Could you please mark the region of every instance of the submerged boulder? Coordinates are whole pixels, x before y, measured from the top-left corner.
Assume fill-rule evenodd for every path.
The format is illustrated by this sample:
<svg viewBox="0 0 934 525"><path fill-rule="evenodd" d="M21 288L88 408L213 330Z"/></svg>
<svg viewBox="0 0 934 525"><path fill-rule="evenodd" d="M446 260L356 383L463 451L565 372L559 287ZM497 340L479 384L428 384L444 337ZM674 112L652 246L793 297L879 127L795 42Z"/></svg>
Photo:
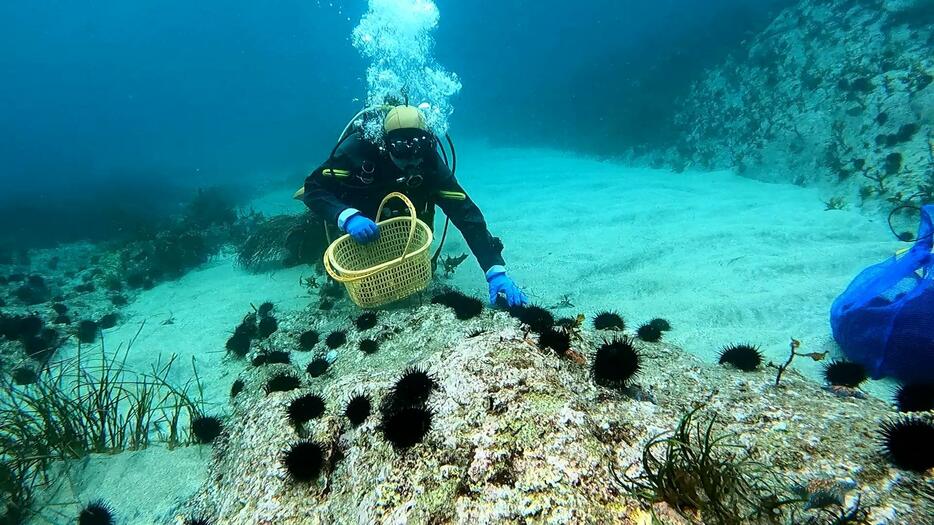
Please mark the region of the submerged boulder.
<svg viewBox="0 0 934 525"><path fill-rule="evenodd" d="M298 364L248 369L240 376L245 386L236 398L226 437L216 442L209 476L197 494L177 511L178 521L187 515L210 513L221 523L646 523L645 506L653 506L660 516L677 514L666 502L636 495L623 481L642 472L643 448L654 438L677 427L684 414L697 409L717 422L717 433L732 434L746 454L791 480L825 480L846 485L880 511L907 517L911 503L888 488L889 474L872 440L878 421L892 410L879 400L841 397L793 373L783 376L781 387L775 387L774 370L765 368L745 374L703 362L667 343L639 343L644 369L634 384L620 390L596 386L585 363L540 348L503 312L483 319L484 331L465 330L447 309L427 305L410 314L397 312L383 320L390 326L407 327L383 344L388 348L370 356L359 352L342 353L327 379L315 379L314 388L329 409L300 430L289 423L286 409L299 392L264 392L266 378ZM401 450L387 442L381 429L390 393L400 375L414 364L437 383L425 406L431 413L428 432L421 441ZM315 442L321 471L312 481L296 482L283 465L283 451L300 442ZM367 394L380 409L356 427L345 417L345 406L353 393ZM588 360L600 341L585 335L573 345Z"/></svg>

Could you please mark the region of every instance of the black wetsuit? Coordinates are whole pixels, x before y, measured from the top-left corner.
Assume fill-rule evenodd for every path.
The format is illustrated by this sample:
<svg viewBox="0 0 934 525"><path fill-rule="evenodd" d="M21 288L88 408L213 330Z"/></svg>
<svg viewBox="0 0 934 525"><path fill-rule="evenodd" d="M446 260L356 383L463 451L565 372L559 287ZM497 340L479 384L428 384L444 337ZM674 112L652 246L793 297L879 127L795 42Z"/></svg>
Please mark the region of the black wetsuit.
<svg viewBox="0 0 934 525"><path fill-rule="evenodd" d="M402 192L412 201L420 218L433 228L434 206L438 205L461 232L484 272L494 265L504 265L501 241L490 234L481 211L461 187L436 149L417 167L404 170L399 169L386 152L373 143L363 138L358 132L344 141L333 156L310 175L305 181L303 202L331 228L336 228L339 214L348 208L355 208L371 219L377 221L376 213L383 198L391 192ZM387 204L390 216L403 213L404 206L397 199Z"/></svg>

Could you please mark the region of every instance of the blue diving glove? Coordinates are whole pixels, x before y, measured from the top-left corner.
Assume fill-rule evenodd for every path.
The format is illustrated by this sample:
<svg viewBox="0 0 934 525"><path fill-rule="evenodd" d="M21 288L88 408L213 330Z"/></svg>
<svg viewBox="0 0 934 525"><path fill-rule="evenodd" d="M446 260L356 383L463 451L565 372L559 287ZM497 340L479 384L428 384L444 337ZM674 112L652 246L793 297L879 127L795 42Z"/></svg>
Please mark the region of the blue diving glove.
<svg viewBox="0 0 934 525"><path fill-rule="evenodd" d="M505 268L501 266L494 266L487 271L486 276L489 285L490 297L490 304L495 305L497 297L501 292L505 297L507 302L510 307L528 304L528 297L522 292L511 278L507 276Z"/></svg>
<svg viewBox="0 0 934 525"><path fill-rule="evenodd" d="M348 234L358 243L365 244L379 239L379 230L378 226L375 222L359 213L358 213L353 215L344 222L343 229Z"/></svg>

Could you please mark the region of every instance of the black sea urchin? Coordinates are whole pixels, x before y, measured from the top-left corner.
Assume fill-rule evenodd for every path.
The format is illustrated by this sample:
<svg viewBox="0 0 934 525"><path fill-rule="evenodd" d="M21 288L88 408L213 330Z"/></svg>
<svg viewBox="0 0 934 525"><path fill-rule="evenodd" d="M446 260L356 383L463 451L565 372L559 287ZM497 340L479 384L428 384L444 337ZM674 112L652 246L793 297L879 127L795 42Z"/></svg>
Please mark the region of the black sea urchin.
<svg viewBox="0 0 934 525"><path fill-rule="evenodd" d="M641 357L630 338L622 337L604 343L598 350L592 364L591 370L595 383L602 386L614 388L623 388L639 373L641 366Z"/></svg>
<svg viewBox="0 0 934 525"><path fill-rule="evenodd" d="M540 333L554 327L555 321L553 315L543 307L534 305L513 308L510 312L515 317L523 324L529 327L533 332Z"/></svg>
<svg viewBox="0 0 934 525"><path fill-rule="evenodd" d="M308 330L299 335L299 345L300 349L304 351L308 351L312 350L315 345L319 342L320 337L318 332L314 330Z"/></svg>
<svg viewBox="0 0 934 525"><path fill-rule="evenodd" d="M356 427L360 425L368 418L371 413L372 407L370 398L364 394L356 394L348 402L344 412L346 416L350 421L352 426Z"/></svg>
<svg viewBox="0 0 934 525"><path fill-rule="evenodd" d="M272 364L290 364L290 354L285 351L270 351L257 354L252 361L252 366L260 366Z"/></svg>
<svg viewBox="0 0 934 525"><path fill-rule="evenodd" d="M247 314L240 324L235 328L234 335L236 335L250 339L256 339L258 336L258 329L255 314Z"/></svg>
<svg viewBox="0 0 934 525"><path fill-rule="evenodd" d="M424 404L432 391L438 387L435 378L426 371L416 367L412 367L407 369L394 385L387 396L387 406L389 410L397 409Z"/></svg>
<svg viewBox="0 0 934 525"><path fill-rule="evenodd" d="M455 305L454 305L453 310L457 319L463 321L475 318L483 312L484 308L484 303L479 299L472 297L466 296Z"/></svg>
<svg viewBox="0 0 934 525"><path fill-rule="evenodd" d="M197 416L191 422L191 431L192 435L198 443L206 444L214 441L219 436L223 429L223 423L219 418L211 416Z"/></svg>
<svg viewBox="0 0 934 525"><path fill-rule="evenodd" d="M427 406L410 406L389 412L383 412L383 418L380 428L385 439L397 450L409 448L422 441L425 435L430 431L434 414Z"/></svg>
<svg viewBox="0 0 934 525"><path fill-rule="evenodd" d="M265 317L269 316L274 308L274 304L268 301L261 304L257 310L257 314L261 317Z"/></svg>
<svg viewBox="0 0 934 525"><path fill-rule="evenodd" d="M209 518L202 516L194 517L185 519L184 525L212 525L213 523Z"/></svg>
<svg viewBox="0 0 934 525"><path fill-rule="evenodd" d="M316 394L305 394L293 400L290 404L287 410L289 421L296 426L300 426L310 420L320 417L325 412L325 404L323 398Z"/></svg>
<svg viewBox="0 0 934 525"><path fill-rule="evenodd" d="M431 300L431 304L437 304L445 306L450 306L455 299L457 292L453 290L447 290L443 292L438 293L433 296Z"/></svg>
<svg viewBox="0 0 934 525"><path fill-rule="evenodd" d="M749 372L756 370L760 365L762 361L762 355L758 347L750 344L736 344L727 346L721 351L719 359L719 364L729 364L742 371Z"/></svg>
<svg viewBox="0 0 934 525"><path fill-rule="evenodd" d="M379 348L379 342L373 339L362 339L359 344L359 349L364 353L369 355L377 352Z"/></svg>
<svg viewBox="0 0 934 525"><path fill-rule="evenodd" d="M233 398L243 391L245 385L242 379L236 379L232 385L231 390L231 398Z"/></svg>
<svg viewBox="0 0 934 525"><path fill-rule="evenodd" d="M45 324L41 317L34 314L27 316L14 318L13 322L15 326L14 331L15 335L11 337L12 334L7 333L7 337L11 339L22 338L39 334ZM94 324L94 337L96 337L96 324Z"/></svg>
<svg viewBox="0 0 934 525"><path fill-rule="evenodd" d="M593 325L596 330L611 330L620 331L624 330L625 326L624 320L619 313L612 311L603 311L596 315L593 320Z"/></svg>
<svg viewBox="0 0 934 525"><path fill-rule="evenodd" d="M665 319L661 318L656 318L651 320L649 324L653 326L660 331L664 332L671 330L671 326L669 322Z"/></svg>
<svg viewBox="0 0 934 525"><path fill-rule="evenodd" d="M226 343L225 347L227 351L237 358L241 359L246 356L250 349L251 343L250 337L242 333L236 333L230 337Z"/></svg>
<svg viewBox="0 0 934 525"><path fill-rule="evenodd" d="M934 410L934 384L926 383L917 383L915 384L905 384L900 386L896 393L895 400L899 411L904 412L921 412Z"/></svg>
<svg viewBox="0 0 934 525"><path fill-rule="evenodd" d="M377 313L370 311L363 313L356 318L354 322L358 330L362 331L367 330L376 326L378 319Z"/></svg>
<svg viewBox="0 0 934 525"><path fill-rule="evenodd" d="M311 441L303 441L292 444L283 454L282 462L290 477L295 481L303 483L308 483L317 479L324 465L324 448L318 443Z"/></svg>
<svg viewBox="0 0 934 525"><path fill-rule="evenodd" d="M78 340L82 343L91 344L96 340L99 330L98 324L92 320L83 320L78 323L76 334Z"/></svg>
<svg viewBox="0 0 934 525"><path fill-rule="evenodd" d="M542 332L539 337L539 346L543 348L550 348L560 355L566 354L570 349L571 343L569 334L561 330L549 329Z"/></svg>
<svg viewBox="0 0 934 525"><path fill-rule="evenodd" d="M54 353L60 345L60 340L58 332L51 328L44 328L38 335L26 336L22 338L23 347L27 355L32 358L43 362L47 361Z"/></svg>
<svg viewBox="0 0 934 525"><path fill-rule="evenodd" d="M98 322L98 326L102 329L109 329L115 327L119 320L118 314L114 313L110 313L101 317L101 318Z"/></svg>
<svg viewBox="0 0 934 525"><path fill-rule="evenodd" d="M257 332L258 338L265 339L278 330L278 322L275 317L269 316L262 317L258 325Z"/></svg>
<svg viewBox="0 0 934 525"><path fill-rule="evenodd" d="M347 339L347 335L345 331L341 330L337 330L330 333L326 338L325 342L326 346L330 349L336 349L340 347L346 343Z"/></svg>
<svg viewBox="0 0 934 525"><path fill-rule="evenodd" d="M452 309L459 320L469 320L481 314L484 307L483 302L478 299L454 290L451 290L437 295L432 298L432 304L440 304L448 307Z"/></svg>
<svg viewBox="0 0 934 525"><path fill-rule="evenodd" d="M119 307L128 305L129 300L124 295L120 294L115 294L110 297L111 303L115 306Z"/></svg>
<svg viewBox="0 0 934 525"><path fill-rule="evenodd" d="M281 372L269 378L265 386L265 390L267 395L274 392L281 392L288 391L299 388L301 385L301 380L297 377L289 373Z"/></svg>
<svg viewBox="0 0 934 525"><path fill-rule="evenodd" d="M660 340L662 336L662 331L658 328L650 323L645 323L638 328L637 335L642 341L651 342L656 342Z"/></svg>
<svg viewBox="0 0 934 525"><path fill-rule="evenodd" d="M38 380L38 374L33 368L27 367L19 367L12 370L12 378L15 385L27 385L36 383Z"/></svg>
<svg viewBox="0 0 934 525"><path fill-rule="evenodd" d="M319 377L325 373L326 373L330 366L330 362L324 358L316 358L309 363L306 368L306 372L310 375L315 378Z"/></svg>
<svg viewBox="0 0 934 525"><path fill-rule="evenodd" d="M80 512L77 521L78 525L113 525L115 521L112 507L102 500L97 500L86 505Z"/></svg>
<svg viewBox="0 0 934 525"><path fill-rule="evenodd" d="M867 370L863 365L853 362L841 360L834 360L824 368L824 377L828 384L835 386L839 386L853 388L857 387L869 378Z"/></svg>
<svg viewBox="0 0 934 525"><path fill-rule="evenodd" d="M880 430L881 444L886 456L893 465L899 469L921 473L934 467L934 449L931 445L934 441L934 424L927 420L919 417L904 417L897 419L883 422Z"/></svg>

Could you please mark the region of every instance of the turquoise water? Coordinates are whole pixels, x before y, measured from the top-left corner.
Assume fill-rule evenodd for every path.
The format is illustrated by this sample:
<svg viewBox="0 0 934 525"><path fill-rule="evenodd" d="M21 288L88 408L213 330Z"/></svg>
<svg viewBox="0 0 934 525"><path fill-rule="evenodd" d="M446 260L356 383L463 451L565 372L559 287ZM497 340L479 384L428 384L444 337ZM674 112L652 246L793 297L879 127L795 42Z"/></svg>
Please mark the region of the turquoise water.
<svg viewBox="0 0 934 525"><path fill-rule="evenodd" d="M879 434L879 423L896 419L894 378L874 378L849 387L827 384L827 363L847 358L830 329L830 306L858 273L909 245L896 235L916 230L918 206L930 201L934 180L932 61L929 52L934 16L923 2L714 1L594 2L572 7L558 2L362 1L133 5L112 1L84 7L46 2L1 6L3 66L12 73L0 85L2 183L0 249L0 523L200 523L388 523L636 523L641 510L668 506L701 523L722 523L701 507L681 508L668 499L644 500L618 488L602 465L635 473L642 445L674 425L685 408L713 404L747 451L790 480L851 486L824 512L806 507L765 522L746 517L729 523L781 523L851 511L865 523L929 523L931 471L905 468ZM449 272L436 269L426 292L379 309L376 327L357 327L360 311L322 267L326 223L333 234L355 211L375 219L376 192L402 187L419 203L424 165L397 172L383 118L388 100L418 107L424 133L437 136L457 180L430 194L435 239L428 252L467 258ZM501 267L533 305L580 324L565 331L571 351L554 354L521 309L485 307L481 315L460 321L431 300L448 288L487 302L490 278ZM604 343L630 336L646 362L625 388L608 388L592 367ZM291 393L273 392L268 381L277 371L297 376L303 393L321 396L328 409L295 425ZM392 407L403 388L393 382L411 367L425 369L436 383L418 402ZM757 347L762 361L749 377L719 363L723 348L740 342ZM532 468L482 476L500 457L541 459L561 474L554 485ZM508 406L547 407L539 442L559 445L532 453L528 428ZM320 461L306 486L287 453L306 438ZM374 402L368 422L348 428L344 408L352 396L367 394ZM319 168L346 168L375 199L360 200ZM771 385L793 339L808 356L795 359L784 392ZM372 156L363 161L343 149L329 158L345 126ZM607 310L621 314L627 327L621 332L594 327L594 317ZM657 317L672 325L657 344L638 329ZM652 365L665 361L683 372L684 384L665 383ZM841 411L857 419L858 442L832 425ZM588 425L600 443L575 448L574 425ZM485 222L472 226L459 202L475 202ZM788 438L773 435L804 420L817 428ZM413 446L399 446L392 424L418 435ZM494 236L502 242L502 262L489 255ZM347 342L328 346L325 337L346 330ZM875 510L863 516L857 494L865 494ZM366 338L381 348L372 356L357 347ZM568 394L576 400L553 408L551 396ZM823 428L813 406L831 406ZM829 453L820 447L836 439L849 444ZM686 398L699 381L710 395ZM607 415L606 400L628 407ZM304 346L308 330L318 333L318 342ZM915 417L929 428L930 410ZM442 245L447 210L453 219ZM289 363L263 364L275 354ZM241 338L241 330L271 331Z"/></svg>

